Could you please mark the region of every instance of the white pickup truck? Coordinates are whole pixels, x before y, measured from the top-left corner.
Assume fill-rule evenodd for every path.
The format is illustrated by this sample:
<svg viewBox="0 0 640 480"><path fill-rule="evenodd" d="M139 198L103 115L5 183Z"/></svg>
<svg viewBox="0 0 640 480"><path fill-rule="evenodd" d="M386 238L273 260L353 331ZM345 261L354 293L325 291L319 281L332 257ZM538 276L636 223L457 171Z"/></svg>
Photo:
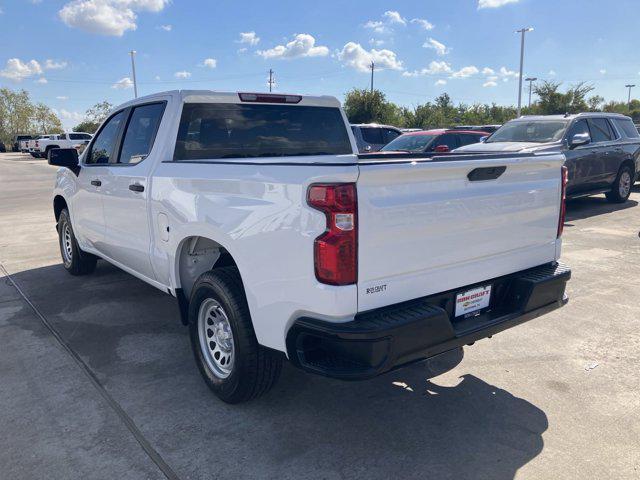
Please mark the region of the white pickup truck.
<svg viewBox="0 0 640 480"><path fill-rule="evenodd" d="M562 306L570 271L559 263L566 177L561 154L421 155L399 153L358 155L355 140L339 103L334 97L197 91L173 91L141 98L119 106L106 120L81 156L73 149L51 149L48 163L60 166L52 199L64 267L73 275L93 272L98 256L178 299L182 321L189 326L196 362L206 382L223 401L234 403L249 400L269 390L279 376L283 358L309 372L342 379L367 379L403 365L450 352Z"/></svg>
<svg viewBox="0 0 640 480"><path fill-rule="evenodd" d="M36 158L47 158L49 150L56 148L73 148L80 150L91 140L92 136L91 134L82 132L68 132L70 133L53 134L43 135L36 139L29 142L29 153Z"/></svg>

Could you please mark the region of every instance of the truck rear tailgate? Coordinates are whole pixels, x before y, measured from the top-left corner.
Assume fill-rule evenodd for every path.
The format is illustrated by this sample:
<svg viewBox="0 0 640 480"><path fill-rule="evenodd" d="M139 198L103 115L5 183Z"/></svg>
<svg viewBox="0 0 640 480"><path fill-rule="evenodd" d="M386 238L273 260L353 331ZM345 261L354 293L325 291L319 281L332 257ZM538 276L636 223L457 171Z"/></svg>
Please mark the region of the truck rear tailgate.
<svg viewBox="0 0 640 480"><path fill-rule="evenodd" d="M557 230L560 211L562 154L547 155L514 155L437 157L433 159L386 159L382 156L361 160L358 182L358 310L363 311L461 287L554 261L559 254Z"/></svg>

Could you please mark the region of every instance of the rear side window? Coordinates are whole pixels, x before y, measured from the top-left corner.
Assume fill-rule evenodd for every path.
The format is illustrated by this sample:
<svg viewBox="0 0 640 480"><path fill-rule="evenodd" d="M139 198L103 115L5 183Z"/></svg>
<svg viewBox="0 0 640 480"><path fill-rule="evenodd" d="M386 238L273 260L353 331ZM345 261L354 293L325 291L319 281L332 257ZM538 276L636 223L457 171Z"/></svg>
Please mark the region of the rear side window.
<svg viewBox="0 0 640 480"><path fill-rule="evenodd" d="M230 104L208 104L186 103L183 108L174 156L174 160L187 160L231 158L280 157L293 156L351 154L352 150L343 118L338 108L282 105Z"/></svg>
<svg viewBox="0 0 640 480"><path fill-rule="evenodd" d="M384 129L384 143L388 143L396 138L401 134L397 131L392 129Z"/></svg>
<svg viewBox="0 0 640 480"><path fill-rule="evenodd" d="M607 120L603 118L596 118L592 119L589 119L589 121L592 139L593 142L603 142L612 140L614 136Z"/></svg>
<svg viewBox="0 0 640 480"><path fill-rule="evenodd" d="M72 140L89 140L91 139L91 135L87 134L77 133L72 133L70 134L69 135L69 139Z"/></svg>
<svg viewBox="0 0 640 480"><path fill-rule="evenodd" d="M615 125L624 137L629 138L639 138L640 134L633 123L630 119L616 119L618 118L612 120Z"/></svg>
<svg viewBox="0 0 640 480"><path fill-rule="evenodd" d="M372 128L366 127L361 129L362 135L363 140L367 143L372 144L384 144L386 143L383 137L383 129L379 128Z"/></svg>
<svg viewBox="0 0 640 480"><path fill-rule="evenodd" d="M459 147L458 142L457 135L448 133L442 135L435 140L431 146L432 151L437 146L445 145L451 150Z"/></svg>
<svg viewBox="0 0 640 480"><path fill-rule="evenodd" d="M161 120L165 105L164 103L157 103L153 104L143 105L134 108L127 125L119 158L117 163L128 164L138 163L146 158L150 152Z"/></svg>
<svg viewBox="0 0 640 480"><path fill-rule="evenodd" d="M67 139L66 136L67 138L66 134L60 134L59 136L58 134L58 139L61 140L65 140Z"/></svg>

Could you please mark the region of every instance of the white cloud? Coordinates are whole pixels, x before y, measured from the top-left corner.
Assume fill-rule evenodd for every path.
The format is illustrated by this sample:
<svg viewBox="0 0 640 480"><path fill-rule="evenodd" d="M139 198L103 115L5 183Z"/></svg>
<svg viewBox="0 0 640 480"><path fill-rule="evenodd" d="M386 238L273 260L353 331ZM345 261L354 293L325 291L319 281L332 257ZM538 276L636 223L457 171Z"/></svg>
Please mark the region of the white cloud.
<svg viewBox="0 0 640 480"><path fill-rule="evenodd" d="M390 23L395 23L403 25L406 25L406 19L405 19L396 11L386 11L383 15L383 17L387 19Z"/></svg>
<svg viewBox="0 0 640 480"><path fill-rule="evenodd" d="M57 62L53 60L49 59L47 59L44 64L44 69L48 70L61 69L66 68L67 64L67 62L63 61Z"/></svg>
<svg viewBox="0 0 640 480"><path fill-rule="evenodd" d="M126 89L133 88L133 81L128 77L124 77L112 85L113 90L114 89Z"/></svg>
<svg viewBox="0 0 640 480"><path fill-rule="evenodd" d="M491 76L495 75L495 71L492 69L488 67L484 67L482 71L482 74L487 76Z"/></svg>
<svg viewBox="0 0 640 480"><path fill-rule="evenodd" d="M55 114L60 116L61 120L67 120L75 122L79 122L85 119L85 115L82 113L74 111L70 111L63 109L58 110L56 109L52 109Z"/></svg>
<svg viewBox="0 0 640 480"><path fill-rule="evenodd" d="M442 86L447 84L447 81L442 79L438 79L434 84L436 86Z"/></svg>
<svg viewBox="0 0 640 480"><path fill-rule="evenodd" d="M0 71L0 76L18 82L26 78L36 75L42 74L43 71L40 63L35 60L31 60L27 62L24 62L17 58L12 58L8 60L4 69Z"/></svg>
<svg viewBox="0 0 640 480"><path fill-rule="evenodd" d="M513 78L519 78L519 73L515 71L507 69L505 66L501 67L498 74L506 79Z"/></svg>
<svg viewBox="0 0 640 480"><path fill-rule="evenodd" d="M178 71L174 73L174 77L178 79L186 79L191 77L191 73L187 71Z"/></svg>
<svg viewBox="0 0 640 480"><path fill-rule="evenodd" d="M379 46L383 45L385 42L385 41L381 39L376 39L372 38L368 41L370 45Z"/></svg>
<svg viewBox="0 0 640 480"><path fill-rule="evenodd" d="M256 53L266 59L273 58L291 58L310 57L325 56L329 54L329 49L325 46L315 46L316 39L311 34L296 34L293 40L284 45L279 45L267 50L259 50Z"/></svg>
<svg viewBox="0 0 640 480"><path fill-rule="evenodd" d="M429 75L448 74L452 72L452 68L450 64L445 61L432 61L427 68L424 68L420 70L416 70L412 72L404 72L402 76L411 77Z"/></svg>
<svg viewBox="0 0 640 480"><path fill-rule="evenodd" d="M489 8L498 8L508 4L517 3L521 0L478 0L478 9Z"/></svg>
<svg viewBox="0 0 640 480"><path fill-rule="evenodd" d="M556 72L554 70L550 70L548 73L548 75L552 77L556 76Z"/></svg>
<svg viewBox="0 0 640 480"><path fill-rule="evenodd" d="M429 31L434 29L434 25L427 20L425 19L418 18L414 18L409 22L417 24L425 30Z"/></svg>
<svg viewBox="0 0 640 480"><path fill-rule="evenodd" d="M450 50L442 43L432 38L429 38L423 45L424 48L427 48L435 50L438 55L442 56L447 54Z"/></svg>
<svg viewBox="0 0 640 480"><path fill-rule="evenodd" d="M261 39L257 36L255 31L251 31L249 32L241 32L240 35L240 40L236 41L238 42L236 43L247 44L251 46L254 46L258 44L260 40Z"/></svg>
<svg viewBox="0 0 640 480"><path fill-rule="evenodd" d="M386 25L382 21L378 21L368 20L364 25L365 28L371 29L377 33L381 34L386 33L390 32L389 31Z"/></svg>
<svg viewBox="0 0 640 480"><path fill-rule="evenodd" d="M39 79L35 81L35 83L42 84L47 84L48 82L46 78L44 77L40 77Z"/></svg>
<svg viewBox="0 0 640 480"><path fill-rule="evenodd" d="M121 36L127 31L136 29L137 12L147 11L152 12L159 12L168 4L169 0L72 0L64 5L58 14L62 21L70 27L75 27L90 32L104 35Z"/></svg>
<svg viewBox="0 0 640 480"><path fill-rule="evenodd" d="M160 25L158 28L167 32L173 31L172 30L173 26L170 24L163 24L165 25Z"/></svg>
<svg viewBox="0 0 640 480"><path fill-rule="evenodd" d="M497 85L498 84L494 81L490 80L486 82L481 85L486 88L489 87L496 87Z"/></svg>
<svg viewBox="0 0 640 480"><path fill-rule="evenodd" d="M157 75L154 77L156 81L160 81L161 79L162 78L158 75Z"/></svg>
<svg viewBox="0 0 640 480"><path fill-rule="evenodd" d="M466 66L457 71L452 73L451 77L454 78L467 78L471 76L475 75L479 73L479 69L477 67L473 66Z"/></svg>
<svg viewBox="0 0 640 480"><path fill-rule="evenodd" d="M69 99L69 97L67 96L56 96L56 99L63 101L65 101Z"/></svg>
<svg viewBox="0 0 640 480"><path fill-rule="evenodd" d="M398 11L386 11L382 16L382 20L370 20L365 23L363 27L370 29L379 34L389 34L393 32L392 25L398 25L407 26L407 20L401 16Z"/></svg>
<svg viewBox="0 0 640 480"><path fill-rule="evenodd" d="M605 69L600 69L599 72L600 74L605 75L607 72L607 70Z"/></svg>
<svg viewBox="0 0 640 480"><path fill-rule="evenodd" d="M378 50L374 49L368 51L359 44L354 42L348 42L337 54L338 59L348 66L362 72L369 71L371 62L373 61L377 69L403 70L402 62L398 60L395 52L387 49Z"/></svg>
<svg viewBox="0 0 640 480"><path fill-rule="evenodd" d="M245 47L241 48L240 47L237 51L237 53L241 54L246 53L248 49Z"/></svg>
<svg viewBox="0 0 640 480"><path fill-rule="evenodd" d="M213 58L207 58L203 61L202 66L213 69L217 67L217 60Z"/></svg>

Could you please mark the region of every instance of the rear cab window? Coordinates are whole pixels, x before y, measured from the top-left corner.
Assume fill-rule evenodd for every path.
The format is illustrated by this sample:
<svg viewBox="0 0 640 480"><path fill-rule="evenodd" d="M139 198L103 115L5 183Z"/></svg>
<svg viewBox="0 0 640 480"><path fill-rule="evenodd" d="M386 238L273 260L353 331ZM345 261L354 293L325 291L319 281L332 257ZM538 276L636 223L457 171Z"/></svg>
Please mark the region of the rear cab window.
<svg viewBox="0 0 640 480"><path fill-rule="evenodd" d="M214 159L304 156L321 155L353 154L346 126L339 108L326 107L261 104L185 103L183 109L175 147L174 160L179 161Z"/></svg>

